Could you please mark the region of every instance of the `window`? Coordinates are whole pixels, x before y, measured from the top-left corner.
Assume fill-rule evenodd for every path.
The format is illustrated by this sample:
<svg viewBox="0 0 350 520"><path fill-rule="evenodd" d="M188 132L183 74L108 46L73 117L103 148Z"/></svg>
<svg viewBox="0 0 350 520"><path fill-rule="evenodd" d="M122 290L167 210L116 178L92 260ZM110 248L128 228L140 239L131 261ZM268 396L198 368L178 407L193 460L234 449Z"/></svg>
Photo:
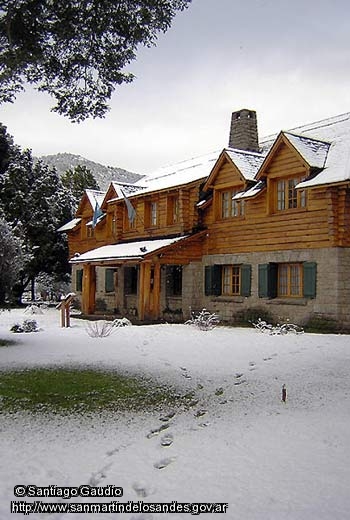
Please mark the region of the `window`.
<svg viewBox="0 0 350 520"><path fill-rule="evenodd" d="M283 263L279 264L275 263L263 264L259 265L259 297L264 298L274 298L278 297L289 298L298 298L296 297L312 298L316 298L316 263L312 262L304 262L302 263Z"/></svg>
<svg viewBox="0 0 350 520"><path fill-rule="evenodd" d="M287 297L298 297L302 296L302 264L278 264L278 285L277 292L278 296Z"/></svg>
<svg viewBox="0 0 350 520"><path fill-rule="evenodd" d="M158 224L158 204L155 200L150 202L146 203L145 212L145 223L146 227L156 227Z"/></svg>
<svg viewBox="0 0 350 520"><path fill-rule="evenodd" d="M234 195L236 195L240 190L229 190L221 192L221 218L225 218L236 217L244 215L244 203L233 199Z"/></svg>
<svg viewBox="0 0 350 520"><path fill-rule="evenodd" d="M136 266L129 266L131 267L126 266L125 268L124 266L124 294L127 295L136 295L137 293L138 277L138 270Z"/></svg>
<svg viewBox="0 0 350 520"><path fill-rule="evenodd" d="M240 266L223 266L222 271L222 294L229 295L240 295L240 284L241 286L240 274L241 270Z"/></svg>
<svg viewBox="0 0 350 520"><path fill-rule="evenodd" d="M83 278L83 269L78 269L76 272L76 291L78 292L82 292Z"/></svg>
<svg viewBox="0 0 350 520"><path fill-rule="evenodd" d="M205 295L217 296L221 295L234 296L250 296L251 290L251 266L243 264L241 265L214 265L205 267Z"/></svg>
<svg viewBox="0 0 350 520"><path fill-rule="evenodd" d="M166 296L182 296L182 265L167 265L166 268Z"/></svg>
<svg viewBox="0 0 350 520"><path fill-rule="evenodd" d="M116 270L107 268L105 271L105 291L106 293L115 291L114 280L114 275L115 271Z"/></svg>
<svg viewBox="0 0 350 520"><path fill-rule="evenodd" d="M134 218L131 220L130 221L128 209L125 206L124 211L124 230L131 230L136 229L136 221L137 217L135 215Z"/></svg>
<svg viewBox="0 0 350 520"><path fill-rule="evenodd" d="M87 226L87 238L91 238L94 237L94 229L91 224L90 226Z"/></svg>
<svg viewBox="0 0 350 520"><path fill-rule="evenodd" d="M174 224L179 222L179 198L176 196L169 196L167 200L167 224L170 225Z"/></svg>
<svg viewBox="0 0 350 520"><path fill-rule="evenodd" d="M302 179L298 178L293 178L291 179L285 179L277 181L277 210L279 211L296 208L301 208L306 207L306 190L297 190L296 185L300 183Z"/></svg>
<svg viewBox="0 0 350 520"><path fill-rule="evenodd" d="M158 212L157 214L158 207L157 202L151 202L150 207L150 224L151 226L155 226L157 225L158 217Z"/></svg>

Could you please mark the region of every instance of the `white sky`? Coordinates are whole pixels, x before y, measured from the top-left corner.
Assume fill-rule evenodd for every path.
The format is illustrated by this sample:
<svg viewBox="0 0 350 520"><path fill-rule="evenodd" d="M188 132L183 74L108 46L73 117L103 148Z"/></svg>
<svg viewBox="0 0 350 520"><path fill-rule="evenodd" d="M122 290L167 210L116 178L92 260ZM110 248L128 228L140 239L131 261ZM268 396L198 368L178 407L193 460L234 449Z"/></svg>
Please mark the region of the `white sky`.
<svg viewBox="0 0 350 520"><path fill-rule="evenodd" d="M157 47L141 50L136 61L127 68L137 76L133 83L119 88L112 97L111 110L105 119L73 124L68 119L50 112L51 98L31 90L19 96L13 105L8 104L0 106L0 121L4 123L18 145L31 148L36 155L70 152L107 165L117 166L140 173L148 173L160 166L182 160L227 146L231 112L243 108L255 109L258 115L259 133L261 137L277 131L350 111L350 3L346 0L244 0L193 0L188 10L178 14L170 30L160 37Z"/></svg>

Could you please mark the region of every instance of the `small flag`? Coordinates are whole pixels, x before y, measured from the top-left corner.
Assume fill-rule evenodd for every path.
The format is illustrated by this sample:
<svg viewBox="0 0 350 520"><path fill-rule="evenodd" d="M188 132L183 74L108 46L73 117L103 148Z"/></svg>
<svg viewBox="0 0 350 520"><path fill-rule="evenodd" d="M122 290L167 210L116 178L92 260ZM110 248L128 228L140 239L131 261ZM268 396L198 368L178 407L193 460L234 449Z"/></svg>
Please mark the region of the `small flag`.
<svg viewBox="0 0 350 520"><path fill-rule="evenodd" d="M133 224L134 221L136 217L136 213L135 209L128 198L126 196L123 190L121 190L121 192L124 198L128 213L128 218L130 223Z"/></svg>
<svg viewBox="0 0 350 520"><path fill-rule="evenodd" d="M92 228L95 228L97 223L97 221L103 214L103 213L97 201L96 202L95 209L94 211L92 223Z"/></svg>

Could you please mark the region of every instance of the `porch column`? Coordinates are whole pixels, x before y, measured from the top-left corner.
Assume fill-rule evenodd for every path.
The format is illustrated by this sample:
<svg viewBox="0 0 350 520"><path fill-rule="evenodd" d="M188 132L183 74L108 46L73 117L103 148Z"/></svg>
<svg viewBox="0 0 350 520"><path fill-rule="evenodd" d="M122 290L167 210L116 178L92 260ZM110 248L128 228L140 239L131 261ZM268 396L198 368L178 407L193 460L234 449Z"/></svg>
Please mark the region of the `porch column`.
<svg viewBox="0 0 350 520"><path fill-rule="evenodd" d="M138 313L140 320L145 320L145 314L149 306L150 291L151 269L151 262L143 262L140 264L139 287L138 309Z"/></svg>
<svg viewBox="0 0 350 520"><path fill-rule="evenodd" d="M158 262L154 264L154 270L153 293L153 307L152 312L154 320L159 318L160 309L160 305L161 275L161 266L159 262Z"/></svg>
<svg viewBox="0 0 350 520"><path fill-rule="evenodd" d="M95 266L90 264L84 264L83 269L82 299L82 312L85 314L94 314L95 310L95 304L96 282L96 273Z"/></svg>

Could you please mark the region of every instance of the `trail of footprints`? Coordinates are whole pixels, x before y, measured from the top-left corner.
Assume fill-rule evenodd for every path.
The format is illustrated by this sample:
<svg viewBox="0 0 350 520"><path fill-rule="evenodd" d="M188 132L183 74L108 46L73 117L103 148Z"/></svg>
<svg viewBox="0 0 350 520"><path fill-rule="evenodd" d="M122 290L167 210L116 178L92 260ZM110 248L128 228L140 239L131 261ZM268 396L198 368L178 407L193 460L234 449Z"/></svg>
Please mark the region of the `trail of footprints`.
<svg viewBox="0 0 350 520"><path fill-rule="evenodd" d="M160 437L159 444L161 448L168 449L174 444L174 435L170 430L174 423L170 421L175 417L176 412L171 412L158 418L162 424L158 427L150 430L146 435L147 440L158 436ZM106 478L114 462L109 462L96 472L92 473L88 482L92 486L98 486L102 480ZM156 491L154 488L143 481L137 481L132 484L132 488L136 495L140 499L145 498ZM177 456L167 456L153 463L153 467L157 470L163 470L176 461ZM215 396L219 398L218 404L224 405L228 402L224 397L224 387L219 387L214 391ZM234 387L248 382L243 373L236 372L234 376ZM106 452L106 456L111 457L132 444L131 442L125 445L122 445ZM192 415L197 419L201 419L209 412L204 408L198 408ZM153 520L153 516L149 514L143 514L131 517L130 520ZM199 399L192 397L187 404L188 409L194 409L199 403ZM181 366L180 369L183 377L187 379L193 379L188 372L186 367ZM204 428L210 425L210 422L196 422L196 428ZM248 370L253 371L258 368L253 360L248 363ZM278 355L276 353L263 359L264 362L271 360ZM205 387L198 382L197 390L201 390Z"/></svg>

